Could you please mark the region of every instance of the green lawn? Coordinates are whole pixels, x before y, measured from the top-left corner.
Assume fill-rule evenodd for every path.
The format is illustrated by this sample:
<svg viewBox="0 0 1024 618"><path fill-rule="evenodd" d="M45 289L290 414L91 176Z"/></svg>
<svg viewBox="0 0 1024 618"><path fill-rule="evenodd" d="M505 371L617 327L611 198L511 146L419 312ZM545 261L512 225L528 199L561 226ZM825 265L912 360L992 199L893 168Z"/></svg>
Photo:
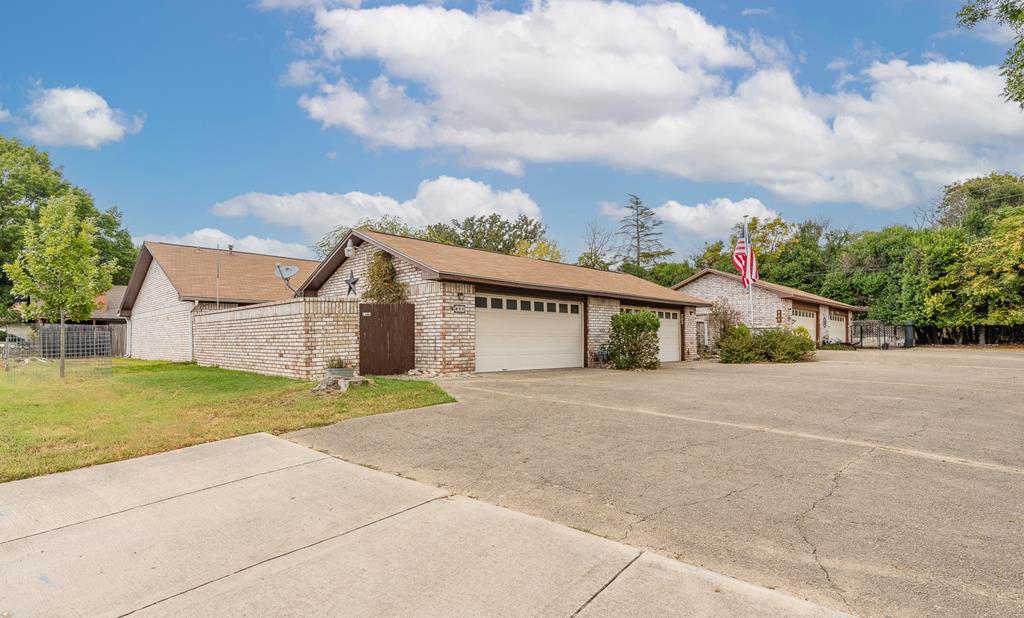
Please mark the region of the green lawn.
<svg viewBox="0 0 1024 618"><path fill-rule="evenodd" d="M0 371L0 482L119 460L259 431L280 433L305 427L319 426L357 417L455 401L440 388L429 382L379 378L373 386L357 387L342 395L311 395L311 383L186 364L124 360L115 362L110 378L61 381L27 377L6 381Z"/></svg>

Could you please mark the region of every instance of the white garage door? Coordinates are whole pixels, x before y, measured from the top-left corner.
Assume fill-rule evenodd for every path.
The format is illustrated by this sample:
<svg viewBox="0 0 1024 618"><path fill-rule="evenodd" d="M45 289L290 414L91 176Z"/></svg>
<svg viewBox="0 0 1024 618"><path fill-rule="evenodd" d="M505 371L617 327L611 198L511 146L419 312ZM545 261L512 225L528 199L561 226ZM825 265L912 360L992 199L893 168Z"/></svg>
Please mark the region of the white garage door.
<svg viewBox="0 0 1024 618"><path fill-rule="evenodd" d="M650 311L659 317L659 361L664 362L673 362L681 360L681 346L680 313L676 311L666 311L657 309L641 307L625 307L619 310L623 312Z"/></svg>
<svg viewBox="0 0 1024 618"><path fill-rule="evenodd" d="M481 294L476 296L476 368L478 372L575 367L583 367L583 326L582 303L569 301Z"/></svg>
<svg viewBox="0 0 1024 618"><path fill-rule="evenodd" d="M829 319L828 334L829 340L835 342L840 342L845 343L847 340L846 336L847 332L847 317L840 314L831 314Z"/></svg>
<svg viewBox="0 0 1024 618"><path fill-rule="evenodd" d="M660 323L659 332L659 360L662 362L673 362L681 360L680 348L681 340L681 336L679 318L679 312L673 311L663 311L659 310L655 312L658 314Z"/></svg>
<svg viewBox="0 0 1024 618"><path fill-rule="evenodd" d="M793 308L792 312L792 316L794 323L793 327L804 327L807 331L812 339L816 339L816 334L817 312Z"/></svg>

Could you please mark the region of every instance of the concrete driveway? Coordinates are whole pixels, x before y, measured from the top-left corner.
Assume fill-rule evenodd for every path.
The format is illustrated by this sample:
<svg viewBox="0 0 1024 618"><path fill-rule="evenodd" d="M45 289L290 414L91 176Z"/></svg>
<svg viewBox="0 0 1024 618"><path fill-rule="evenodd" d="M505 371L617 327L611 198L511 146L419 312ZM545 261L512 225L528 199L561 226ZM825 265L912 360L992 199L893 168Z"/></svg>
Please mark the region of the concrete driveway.
<svg viewBox="0 0 1024 618"><path fill-rule="evenodd" d="M1024 615L1024 352L919 349L820 353L818 362L784 366L727 366L709 362L677 364L650 374L579 370L489 375L442 383L460 403L360 419L291 435L290 439L337 456L560 523L836 608L864 615Z"/></svg>
<svg viewBox="0 0 1024 618"><path fill-rule="evenodd" d="M556 524L448 493L444 490L347 463L264 433L142 458L0 485L0 616L266 616L576 616L668 615L831 616L833 612L785 595L731 579Z"/></svg>

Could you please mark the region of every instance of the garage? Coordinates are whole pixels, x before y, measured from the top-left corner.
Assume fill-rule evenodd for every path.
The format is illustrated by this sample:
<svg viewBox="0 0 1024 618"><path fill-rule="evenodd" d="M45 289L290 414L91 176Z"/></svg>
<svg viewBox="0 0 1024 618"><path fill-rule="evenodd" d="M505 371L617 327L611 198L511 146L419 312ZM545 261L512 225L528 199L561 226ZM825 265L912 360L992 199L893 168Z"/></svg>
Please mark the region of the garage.
<svg viewBox="0 0 1024 618"><path fill-rule="evenodd" d="M475 299L476 329L476 372L583 367L584 334L582 303L577 301L498 295L478 294Z"/></svg>
<svg viewBox="0 0 1024 618"><path fill-rule="evenodd" d="M847 343L847 316L832 311L829 318L828 337L829 341L834 342Z"/></svg>
<svg viewBox="0 0 1024 618"><path fill-rule="evenodd" d="M805 328L812 338L816 338L817 320L817 312L804 309L799 309L795 308L792 310L793 328L801 327Z"/></svg>
<svg viewBox="0 0 1024 618"><path fill-rule="evenodd" d="M679 316L679 312L675 311L666 311L656 310L660 322L659 331L659 360L662 362L675 362L681 360L681 336Z"/></svg>
<svg viewBox="0 0 1024 618"><path fill-rule="evenodd" d="M642 311L650 311L656 314L659 320L659 359L662 363L681 361L681 342L680 315L678 311L668 311L646 307L625 307L620 310L627 313Z"/></svg>

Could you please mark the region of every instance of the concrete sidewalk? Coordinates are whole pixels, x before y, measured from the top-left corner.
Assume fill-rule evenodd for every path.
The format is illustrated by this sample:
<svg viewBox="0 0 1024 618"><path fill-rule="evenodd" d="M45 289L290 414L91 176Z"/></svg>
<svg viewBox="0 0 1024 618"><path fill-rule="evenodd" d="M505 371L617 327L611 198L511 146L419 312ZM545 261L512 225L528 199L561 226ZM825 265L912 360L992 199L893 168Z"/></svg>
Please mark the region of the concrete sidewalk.
<svg viewBox="0 0 1024 618"><path fill-rule="evenodd" d="M650 554L570 528L463 497L451 497L439 489L344 462L265 434L257 434L153 456L0 485L0 611L16 617L47 615L374 615L542 615L558 616L685 615L832 616L836 613L800 600Z"/></svg>

